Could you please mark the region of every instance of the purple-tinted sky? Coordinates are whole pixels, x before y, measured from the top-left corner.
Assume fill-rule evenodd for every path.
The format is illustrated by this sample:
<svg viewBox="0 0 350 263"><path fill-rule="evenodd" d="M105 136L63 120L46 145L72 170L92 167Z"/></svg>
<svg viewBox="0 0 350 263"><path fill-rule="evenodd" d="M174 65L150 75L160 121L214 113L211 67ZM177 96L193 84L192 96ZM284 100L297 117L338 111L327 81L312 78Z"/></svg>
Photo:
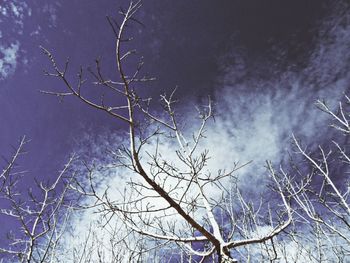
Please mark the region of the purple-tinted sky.
<svg viewBox="0 0 350 263"><path fill-rule="evenodd" d="M8 146L14 144L22 134L32 139L27 148L30 154L26 157L25 165L31 176L44 176L56 170L64 158L72 149L72 145L84 129L91 129L95 131L107 127L118 128L101 114L95 112L71 99L58 103L57 99L40 94L37 90L57 88L61 84L43 76L42 70L49 67L46 57L42 55L38 47L42 45L50 49L61 63L68 55L72 61L70 69L74 74L79 65L92 65L94 58L101 56L107 68L113 68L113 44L111 31L106 22L105 16L114 14L120 5L125 5L126 1L101 0L97 1L25 1L5 1L1 5L1 71L0 93L1 109L0 115L1 125L0 147L3 155L8 152ZM179 84L181 96L200 95L211 93L217 88L217 77L222 67L221 63L232 64L237 62L228 57L223 62L221 58L234 47L246 56L248 69L264 78L286 67L298 68L308 59L317 37L317 28L322 18L328 15L332 1L273 0L265 1L224 1L219 4L213 1L146 1L139 17L145 25L137 39L138 48L145 57L148 71L159 79L154 85L152 92L170 89ZM267 66L263 71L254 71L263 61Z"/></svg>
<svg viewBox="0 0 350 263"><path fill-rule="evenodd" d="M326 0L210 0L146 0L138 18L146 25L133 27L136 47L145 58L145 71L158 79L148 89L151 97L179 86L178 95L184 102L197 101L208 94L225 101L217 112L228 113L227 118L254 120L256 111L265 119L264 109L290 112L290 108L274 105L274 99L286 99L286 103L301 115L306 104L316 99L321 93L316 92L337 88L340 94L348 84L349 55L343 56L341 61L336 59L340 52L347 51L348 20L338 22L336 17L343 17L349 6L342 1ZM72 79L80 66L93 65L95 57L101 57L104 70L110 75L115 71L112 33L104 16L115 14L120 6L125 6L129 1L101 0L63 0L59 1L33 0L0 0L0 154L7 156L20 137L25 134L31 141L27 146L28 154L19 162L27 172L26 180L30 185L34 177L45 178L53 176L73 150L83 142L81 138L88 134L92 138L104 133L119 130L119 125L104 115L89 108L72 98L66 98L61 104L58 99L41 94L38 90L60 90L62 82L44 76L43 69L50 70L50 64L39 48L40 44L50 50L62 66L67 56L71 61L69 69ZM240 107L240 115L229 107L232 100ZM292 122L299 119L277 118L279 125L291 119L291 126L296 127ZM303 135L308 136L307 127L299 127ZM255 143L244 147L248 150L255 147ZM283 96L294 92L295 96ZM288 136L283 131L279 136ZM271 109L267 106L272 100ZM267 93L270 99L264 99ZM236 133L243 133L243 128Z"/></svg>

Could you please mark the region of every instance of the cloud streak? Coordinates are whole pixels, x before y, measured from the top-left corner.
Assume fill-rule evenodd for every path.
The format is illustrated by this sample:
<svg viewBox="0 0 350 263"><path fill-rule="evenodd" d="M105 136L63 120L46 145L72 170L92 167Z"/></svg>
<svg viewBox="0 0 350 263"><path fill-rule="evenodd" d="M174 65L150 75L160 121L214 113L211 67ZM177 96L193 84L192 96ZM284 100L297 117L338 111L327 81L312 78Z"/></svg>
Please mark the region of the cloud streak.
<svg viewBox="0 0 350 263"><path fill-rule="evenodd" d="M0 57L2 57L0 60L0 79L4 79L11 75L15 72L17 66L18 54L20 46L19 42L17 41L15 42L10 44L8 47L4 46L0 46Z"/></svg>

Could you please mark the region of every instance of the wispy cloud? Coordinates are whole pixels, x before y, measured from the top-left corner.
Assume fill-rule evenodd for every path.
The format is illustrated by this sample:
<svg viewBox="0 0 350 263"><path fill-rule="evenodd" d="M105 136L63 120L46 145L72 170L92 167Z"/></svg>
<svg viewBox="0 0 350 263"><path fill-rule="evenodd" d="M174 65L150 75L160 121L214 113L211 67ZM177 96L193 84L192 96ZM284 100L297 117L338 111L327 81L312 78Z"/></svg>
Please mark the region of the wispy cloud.
<svg viewBox="0 0 350 263"><path fill-rule="evenodd" d="M328 143L324 140L329 134L328 116L316 108L314 104L317 99L324 99L334 108L337 101L341 100L343 93L348 90L350 79L350 55L347 51L350 47L350 16L336 9L336 13L325 21L318 34L318 42L310 57L306 66L298 70L279 72L278 74L262 77L258 70L269 66L268 61L264 64L255 65L255 71L245 78L241 78L244 72L253 72L245 62L244 55L233 48L227 55L236 57L235 64L223 68L223 74L218 76L219 84L215 93L217 116L216 121L210 128L207 142L207 146L211 151L216 163L220 163L223 168L227 165L228 155L230 160L254 160L251 171L242 171L241 179L251 186L251 182L261 177L265 160L270 160L278 164L286 158L291 145L290 137L293 133L307 144Z"/></svg>
<svg viewBox="0 0 350 263"><path fill-rule="evenodd" d="M0 46L0 80L6 78L15 72L18 62L18 54L20 46L19 42L17 41L13 43L12 43L8 46Z"/></svg>
<svg viewBox="0 0 350 263"><path fill-rule="evenodd" d="M57 22L57 10L60 6L60 3L56 1L52 1L43 5L35 4L29 1L13 0L3 0L0 4L0 80L7 78L14 74L19 65L27 65L33 58L31 53L28 49L29 44L24 42L36 41L34 38L41 34L43 28L55 26ZM41 16L48 17L48 22L44 25L35 23L38 23L36 16Z"/></svg>
<svg viewBox="0 0 350 263"><path fill-rule="evenodd" d="M4 0L0 5L0 17L1 15L0 24L2 26L0 30L0 37L1 41L0 48L0 81L12 75L15 71L21 60L19 59L20 54L21 42L20 44L19 36L23 34L24 26L24 22L26 17L31 16L31 10L27 3L20 1L15 0L13 1Z"/></svg>
<svg viewBox="0 0 350 263"><path fill-rule="evenodd" d="M59 6L59 3L57 2L55 3L46 3L43 7L43 12L48 14L49 16L50 23L50 27L52 26L56 26L57 22L57 6Z"/></svg>

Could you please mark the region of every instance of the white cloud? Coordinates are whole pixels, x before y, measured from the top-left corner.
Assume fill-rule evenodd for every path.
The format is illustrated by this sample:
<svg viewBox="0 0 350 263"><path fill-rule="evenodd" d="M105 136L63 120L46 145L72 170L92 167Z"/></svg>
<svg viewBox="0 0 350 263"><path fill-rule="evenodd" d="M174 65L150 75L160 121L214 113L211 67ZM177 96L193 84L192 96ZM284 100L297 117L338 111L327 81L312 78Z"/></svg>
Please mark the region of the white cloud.
<svg viewBox="0 0 350 263"><path fill-rule="evenodd" d="M20 11L18 7L18 5L17 7L14 3L10 3L11 9L13 13L16 17L19 17L20 15Z"/></svg>
<svg viewBox="0 0 350 263"><path fill-rule="evenodd" d="M3 46L0 46L0 79L4 79L15 72L17 65L18 61L18 54L20 46L19 41L12 43L8 46L7 47Z"/></svg>
<svg viewBox="0 0 350 263"><path fill-rule="evenodd" d="M4 6L0 6L0 11L2 15L7 16L7 10Z"/></svg>
<svg viewBox="0 0 350 263"><path fill-rule="evenodd" d="M1 41L0 48L0 80L4 79L12 75L22 60L18 58L20 51L21 44L18 39L16 41L17 36L24 34L24 25L26 17L31 15L31 9L26 2L22 1L14 0L10 1L6 0L3 0L0 5L0 13L2 16L0 20L0 27L3 23L7 24L11 24L11 27L7 27L3 26L0 32L0 37Z"/></svg>

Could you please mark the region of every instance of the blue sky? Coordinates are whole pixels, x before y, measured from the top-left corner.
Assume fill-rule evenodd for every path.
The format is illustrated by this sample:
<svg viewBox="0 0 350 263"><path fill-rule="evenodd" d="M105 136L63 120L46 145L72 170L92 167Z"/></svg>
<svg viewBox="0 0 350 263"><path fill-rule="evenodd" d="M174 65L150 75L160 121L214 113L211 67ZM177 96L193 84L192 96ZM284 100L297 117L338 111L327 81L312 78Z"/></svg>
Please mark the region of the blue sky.
<svg viewBox="0 0 350 263"><path fill-rule="evenodd" d="M335 102L349 86L349 47L350 27L348 5L342 1L293 0L243 1L189 1L151 0L145 2L138 19L146 26L133 27L135 46L145 58L145 72L157 78L144 92L157 99L159 94L178 86L178 95L184 116L190 118L189 110L192 104L201 102L208 94L213 97L216 105L217 119L209 128L210 137L206 144L217 158L216 164L226 165L220 158L222 151L218 146L222 141L229 142L225 152L231 154L232 159L255 160L256 166L260 168L266 159L272 159L277 162L284 161L283 153L289 149L290 135L292 131L311 143L320 143L327 138L328 128L313 106L313 102L320 97ZM106 74L111 74L115 71L112 32L105 19L105 15L114 15L120 6L125 6L128 1L100 0L23 1L15 0L2 0L0 8L0 154L7 156L20 137L24 135L31 141L26 148L28 153L20 162L22 168L27 171L25 178L26 186L34 183L33 179L53 178L72 151L87 155L100 154L99 147L113 138L113 134L120 132L123 127L106 116L87 107L72 98L66 98L61 102L56 98L41 94L38 90L61 90L62 82L44 76L43 69L50 70L50 63L38 47L43 46L51 51L61 65L70 57L70 71L72 79L79 66L93 66L95 58L100 57Z"/></svg>

